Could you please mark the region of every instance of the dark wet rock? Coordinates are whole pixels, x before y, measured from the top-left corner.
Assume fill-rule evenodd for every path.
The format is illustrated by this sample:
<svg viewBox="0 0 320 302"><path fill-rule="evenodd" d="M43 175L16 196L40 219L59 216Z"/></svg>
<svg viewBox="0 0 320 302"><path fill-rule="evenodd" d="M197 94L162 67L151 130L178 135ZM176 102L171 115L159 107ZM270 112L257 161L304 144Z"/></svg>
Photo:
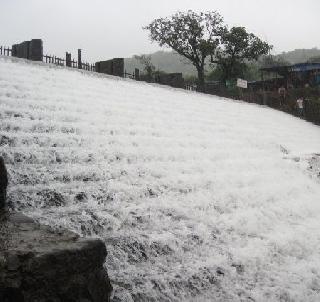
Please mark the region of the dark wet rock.
<svg viewBox="0 0 320 302"><path fill-rule="evenodd" d="M280 146L280 151L285 154L289 154L290 153L288 149L287 149L281 145Z"/></svg>
<svg viewBox="0 0 320 302"><path fill-rule="evenodd" d="M195 234L188 234L187 237L190 242L191 240L191 244L194 244L199 245L203 244L203 240L199 235Z"/></svg>
<svg viewBox="0 0 320 302"><path fill-rule="evenodd" d="M217 275L221 276L225 276L223 275L225 274L223 269L219 267L216 269L216 271Z"/></svg>
<svg viewBox="0 0 320 302"><path fill-rule="evenodd" d="M173 253L173 251L170 247L170 246L161 242L152 242L150 246L151 250L151 254L156 257L158 256L162 256L169 255Z"/></svg>
<svg viewBox="0 0 320 302"><path fill-rule="evenodd" d="M208 267L202 267L189 276L176 275L174 279L169 282L171 288L173 292L176 296L179 296L181 289L185 289L185 293L191 296L196 296L205 291L213 287L214 286L218 291L220 287L219 278L216 277L216 270L207 268Z"/></svg>
<svg viewBox="0 0 320 302"><path fill-rule="evenodd" d="M241 264L232 263L234 264L230 265L235 268L237 273L240 274L244 273L244 266Z"/></svg>
<svg viewBox="0 0 320 302"><path fill-rule="evenodd" d="M22 118L23 116L23 115L19 113L15 113L14 115L13 113L13 117L18 118Z"/></svg>
<svg viewBox="0 0 320 302"><path fill-rule="evenodd" d="M313 155L309 160L309 168L308 168L310 172L314 175L318 177L320 177L320 154L313 154Z"/></svg>
<svg viewBox="0 0 320 302"><path fill-rule="evenodd" d="M129 261L132 262L137 262L144 261L148 259L148 257L145 245L142 243L138 241L132 241L126 245L126 249L128 252Z"/></svg>
<svg viewBox="0 0 320 302"><path fill-rule="evenodd" d="M15 152L13 155L14 159L13 158L14 162L15 163L19 163L23 162L27 160L27 156L19 152Z"/></svg>
<svg viewBox="0 0 320 302"><path fill-rule="evenodd" d="M103 233L103 220L98 217L97 214L90 210L88 210L84 212L87 215L82 215L82 217L76 220L80 227L79 231L81 231L81 235L82 234L86 236L98 235Z"/></svg>
<svg viewBox="0 0 320 302"><path fill-rule="evenodd" d="M0 211L4 210L6 206L6 194L8 183L8 174L4 163L4 159L0 156Z"/></svg>
<svg viewBox="0 0 320 302"><path fill-rule="evenodd" d="M44 189L36 194L41 197L42 200L41 201L42 207L50 207L54 206L57 207L65 205L66 203L64 196L60 193L53 190Z"/></svg>
<svg viewBox="0 0 320 302"><path fill-rule="evenodd" d="M60 302L76 302L80 301L95 302L110 301L110 295L112 288L106 271L103 266L107 253L104 243L98 239L84 239L72 232L65 230L55 231L49 227L37 224L31 219L21 214L7 213L1 216L0 225L0 301L20 302L45 302L49 301Z"/></svg>
<svg viewBox="0 0 320 302"><path fill-rule="evenodd" d="M11 191L7 196L7 208L11 210L22 210L26 208L29 208L33 206L33 196L20 191L14 192Z"/></svg>
<svg viewBox="0 0 320 302"><path fill-rule="evenodd" d="M149 259L150 256L148 248L148 244L145 242L140 242L139 240L132 237L123 237L119 238L108 238L107 240L107 244L113 247L114 250L122 251L120 252L127 257L128 262L133 264L143 262Z"/></svg>
<svg viewBox="0 0 320 302"><path fill-rule="evenodd" d="M150 188L147 189L148 193L146 194L147 196L152 198L153 197L157 197L157 193L155 192Z"/></svg>
<svg viewBox="0 0 320 302"><path fill-rule="evenodd" d="M4 135L0 135L0 145L1 147L5 146L9 146L11 147L15 146L15 139L9 137Z"/></svg>
<svg viewBox="0 0 320 302"><path fill-rule="evenodd" d="M137 292L139 293L133 293L132 296L134 302L155 302L156 300L156 298L151 297L147 295L148 294L141 292Z"/></svg>
<svg viewBox="0 0 320 302"><path fill-rule="evenodd" d="M79 202L82 202L87 201L88 198L86 194L87 193L81 192L77 193L75 196L75 200Z"/></svg>

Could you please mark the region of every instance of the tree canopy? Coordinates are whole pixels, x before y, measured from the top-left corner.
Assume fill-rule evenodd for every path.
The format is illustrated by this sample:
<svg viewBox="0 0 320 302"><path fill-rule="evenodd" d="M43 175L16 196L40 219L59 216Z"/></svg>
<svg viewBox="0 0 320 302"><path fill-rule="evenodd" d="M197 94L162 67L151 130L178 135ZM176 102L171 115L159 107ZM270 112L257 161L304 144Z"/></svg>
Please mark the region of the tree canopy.
<svg viewBox="0 0 320 302"><path fill-rule="evenodd" d="M204 87L204 77L206 58L211 55L211 62L216 64L216 68L220 69L221 80L225 81L242 75L246 67L246 62L256 60L262 55L267 55L272 47L268 43L263 41L255 35L249 32L243 27L233 27L229 29L224 25L222 16L218 12L214 11L203 12L197 13L190 10L186 12L178 12L170 17L154 19L149 25L143 28L149 31L150 39L156 42L161 46L168 46L182 56L186 58L194 65L197 70L200 89Z"/></svg>
<svg viewBox="0 0 320 302"><path fill-rule="evenodd" d="M272 47L268 43L263 41L255 35L251 33L248 33L244 27L233 27L230 29L225 28L225 29L221 36L220 44L214 55L213 53L211 63L216 63L222 72L222 80L224 81L238 77L243 75L246 67L246 62L257 60L263 55L268 54Z"/></svg>
<svg viewBox="0 0 320 302"><path fill-rule="evenodd" d="M156 19L143 29L149 30L151 40L159 43L160 46L166 46L171 48L181 55L190 60L197 70L198 74L198 80L201 87L204 83L204 74L205 60L210 54L214 53L219 44L220 35L224 30L223 19L216 11L196 13L190 10L186 12L179 12L168 18L160 18Z"/></svg>

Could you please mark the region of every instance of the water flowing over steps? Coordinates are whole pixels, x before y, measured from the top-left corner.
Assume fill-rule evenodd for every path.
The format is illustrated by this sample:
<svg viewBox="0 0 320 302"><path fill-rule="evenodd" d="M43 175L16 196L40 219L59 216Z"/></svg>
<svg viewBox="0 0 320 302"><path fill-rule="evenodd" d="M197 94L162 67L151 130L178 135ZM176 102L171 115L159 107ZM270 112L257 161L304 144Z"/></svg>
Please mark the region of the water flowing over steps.
<svg viewBox="0 0 320 302"><path fill-rule="evenodd" d="M320 132L319 127L270 108L181 90L112 77L9 58L0 57L0 153L8 165L11 184L7 192L11 209L23 212L42 224L49 225L54 229L66 228L86 237L98 236L106 244L108 252L105 264L114 288L113 301L282 301L320 301L320 269L319 256L320 236L319 169L316 164L320 146Z"/></svg>

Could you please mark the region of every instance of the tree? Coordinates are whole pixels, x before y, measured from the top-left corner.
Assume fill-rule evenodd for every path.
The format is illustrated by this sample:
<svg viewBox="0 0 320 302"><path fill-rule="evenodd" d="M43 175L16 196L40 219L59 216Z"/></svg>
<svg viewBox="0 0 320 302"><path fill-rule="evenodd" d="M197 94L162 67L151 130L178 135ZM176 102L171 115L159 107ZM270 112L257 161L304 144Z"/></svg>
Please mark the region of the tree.
<svg viewBox="0 0 320 302"><path fill-rule="evenodd" d="M199 87L203 90L204 82L205 59L211 54L214 53L219 44L220 34L224 31L223 18L216 12L196 13L190 10L186 12L179 12L168 18L160 18L156 19L143 29L148 30L152 41L158 42L160 46L166 46L171 48L184 57L191 61L197 70Z"/></svg>
<svg viewBox="0 0 320 302"><path fill-rule="evenodd" d="M215 55L215 59L211 58L211 63L216 63L222 72L222 79L224 83L228 80L231 80L243 75L246 69L246 63L249 61L257 61L260 56L268 54L272 47L267 43L263 41L253 34L252 33L248 33L244 27L232 27L230 30L225 28L221 36L221 46L218 47Z"/></svg>
<svg viewBox="0 0 320 302"><path fill-rule="evenodd" d="M156 68L155 67L152 62L151 57L150 55L135 55L134 58L138 61L144 66L144 70L150 80L152 79L154 73Z"/></svg>

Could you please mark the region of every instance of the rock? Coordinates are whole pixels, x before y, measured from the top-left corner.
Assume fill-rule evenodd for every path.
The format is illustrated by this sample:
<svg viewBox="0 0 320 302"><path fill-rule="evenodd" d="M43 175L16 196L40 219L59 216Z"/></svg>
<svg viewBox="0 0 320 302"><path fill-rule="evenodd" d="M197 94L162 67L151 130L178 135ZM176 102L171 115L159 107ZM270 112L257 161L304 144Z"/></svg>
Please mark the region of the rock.
<svg viewBox="0 0 320 302"><path fill-rule="evenodd" d="M39 195L42 201L42 206L43 208L52 207L57 207L62 206L66 204L66 201L63 195L60 193L53 190L46 189L37 193L38 197Z"/></svg>
<svg viewBox="0 0 320 302"><path fill-rule="evenodd" d="M14 271L18 270L19 266L20 266L20 262L18 256L15 254L10 255L10 253L5 260L5 264L8 271Z"/></svg>
<svg viewBox="0 0 320 302"><path fill-rule="evenodd" d="M72 302L80 301L93 302L110 301L110 296L112 289L106 270L103 266L107 253L104 243L99 239L87 239L81 238L69 231L55 231L49 227L37 224L31 219L21 214L7 213L0 223L0 301L29 302L44 302L48 301L61 302L67 301Z"/></svg>
<svg viewBox="0 0 320 302"><path fill-rule="evenodd" d="M87 193L82 192L80 192L75 195L75 200L79 202L83 202L87 200L88 198L86 194Z"/></svg>
<svg viewBox="0 0 320 302"><path fill-rule="evenodd" d="M6 206L6 192L8 184L8 177L6 168L4 163L4 159L0 156L0 211L2 211Z"/></svg>

